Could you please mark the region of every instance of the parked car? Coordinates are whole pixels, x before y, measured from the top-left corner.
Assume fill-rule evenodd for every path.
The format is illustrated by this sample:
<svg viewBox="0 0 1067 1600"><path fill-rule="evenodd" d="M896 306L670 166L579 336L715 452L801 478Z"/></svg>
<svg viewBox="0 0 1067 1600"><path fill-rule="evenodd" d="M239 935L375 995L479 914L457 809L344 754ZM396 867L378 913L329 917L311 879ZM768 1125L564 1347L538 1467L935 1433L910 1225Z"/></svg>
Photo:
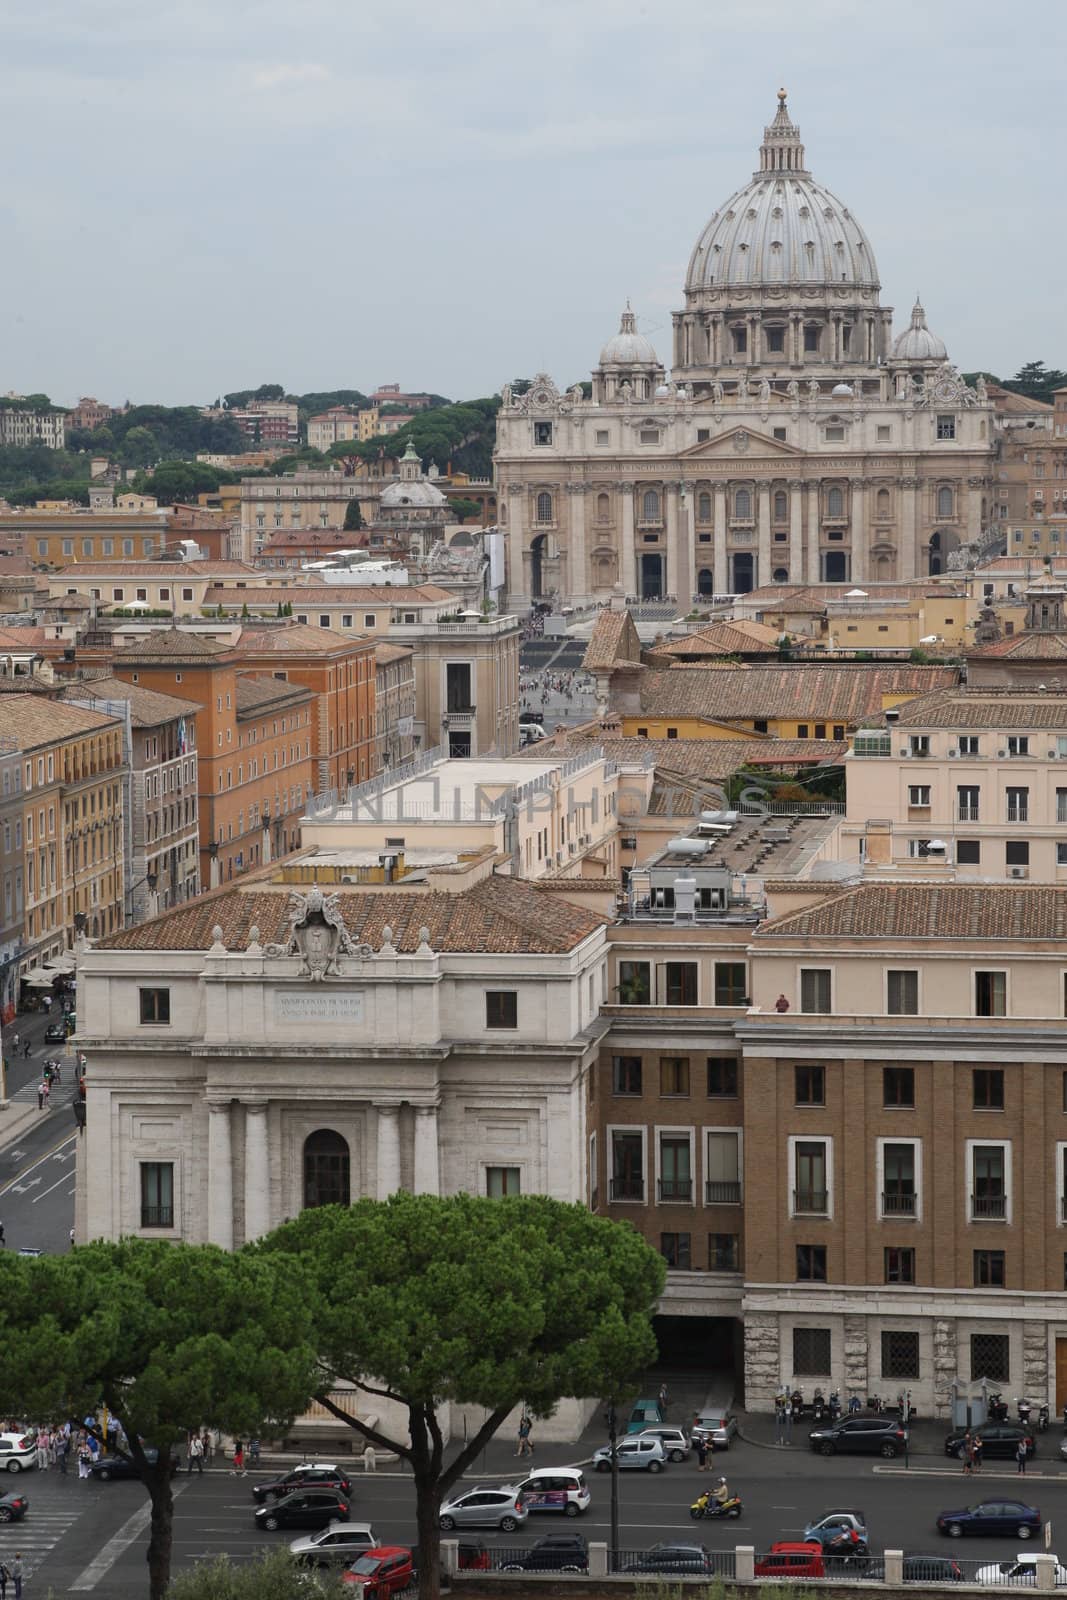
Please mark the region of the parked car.
<svg viewBox="0 0 1067 1600"><path fill-rule="evenodd" d="M396 1546L380 1546L358 1557L345 1571L342 1578L343 1583L361 1588L366 1600L385 1600L407 1588L414 1580L415 1570L411 1548Z"/></svg>
<svg viewBox="0 0 1067 1600"><path fill-rule="evenodd" d="M684 1429L667 1425L660 1425L644 1429L640 1434L633 1436L639 1439L648 1438L658 1438L663 1445L668 1459L673 1462L681 1462L689 1456L691 1449L691 1439Z"/></svg>
<svg viewBox="0 0 1067 1600"><path fill-rule="evenodd" d="M521 1498L510 1488L478 1487L449 1500L440 1507L439 1526L444 1532L459 1527L478 1527L497 1528L510 1534L527 1519L528 1512Z"/></svg>
<svg viewBox="0 0 1067 1600"><path fill-rule="evenodd" d="M946 1557L905 1555L903 1559L903 1577L905 1582L927 1583L962 1582L965 1574L957 1561ZM885 1568L883 1559L870 1560L864 1568L863 1575L865 1579L881 1582L885 1581Z"/></svg>
<svg viewBox="0 0 1067 1600"><path fill-rule="evenodd" d="M1001 1587L1008 1586L1013 1588L1020 1586L1035 1587L1037 1580L1037 1564L1033 1556L1020 1553L1015 1558L981 1567L977 1569L970 1581L976 1584ZM1067 1570L1060 1564L1057 1556L1052 1555L1051 1559L1055 1564L1054 1586L1059 1587L1067 1586Z"/></svg>
<svg viewBox="0 0 1067 1600"><path fill-rule="evenodd" d="M640 1433L649 1427L661 1424L665 1421L658 1399L653 1397L645 1397L637 1400L634 1404L627 1425L627 1434Z"/></svg>
<svg viewBox="0 0 1067 1600"><path fill-rule="evenodd" d="M1038 1508L1014 1500L992 1499L959 1510L942 1512L936 1519L937 1531L952 1537L967 1535L1015 1535L1023 1541L1041 1531L1041 1517Z"/></svg>
<svg viewBox="0 0 1067 1600"><path fill-rule="evenodd" d="M715 1571L715 1559L704 1545L692 1543L660 1543L641 1553L635 1560L624 1567L623 1572L630 1574L651 1573L708 1575Z"/></svg>
<svg viewBox="0 0 1067 1600"><path fill-rule="evenodd" d="M20 1520L24 1517L29 1506L29 1501L26 1496L15 1493L8 1493L0 1497L0 1523L8 1523Z"/></svg>
<svg viewBox="0 0 1067 1600"><path fill-rule="evenodd" d="M15 1472L33 1467L36 1463L36 1438L32 1435L20 1432L0 1432L0 1469Z"/></svg>
<svg viewBox="0 0 1067 1600"><path fill-rule="evenodd" d="M661 1472L666 1464L667 1457L663 1444L659 1439L642 1436L631 1436L618 1441L616 1447L619 1470L647 1470L651 1472ZM593 1465L598 1472L609 1472L611 1468L611 1444L598 1448L592 1457Z"/></svg>
<svg viewBox="0 0 1067 1600"><path fill-rule="evenodd" d="M90 1476L99 1481L140 1479L140 1470L132 1457L126 1455L111 1454L96 1457L90 1465ZM152 1466L158 1461L159 1449L144 1445L143 1450L147 1462ZM177 1453L172 1451L171 1460L171 1470L176 1473L180 1467L180 1459Z"/></svg>
<svg viewBox="0 0 1067 1600"><path fill-rule="evenodd" d="M459 1541L457 1547L457 1570L490 1570L492 1565L489 1551L483 1540L467 1538ZM417 1575L417 1560L415 1560L416 1573ZM417 1553L413 1552L413 1560Z"/></svg>
<svg viewBox="0 0 1067 1600"><path fill-rule="evenodd" d="M277 1498L287 1495L296 1489L313 1484L318 1487L338 1489L347 1498L351 1493L351 1482L347 1472L335 1464L316 1462L304 1462L279 1477L252 1486L252 1496L257 1503L263 1503L269 1498Z"/></svg>
<svg viewBox="0 0 1067 1600"><path fill-rule="evenodd" d="M1036 1441L1030 1429L1017 1424L990 1424L973 1431L981 1438L983 1458L1015 1459L1020 1440L1026 1438L1028 1457L1035 1455ZM965 1434L964 1430L957 1430L947 1436L945 1442L945 1455L958 1459L962 1457Z"/></svg>
<svg viewBox="0 0 1067 1600"><path fill-rule="evenodd" d="M907 1431L897 1420L880 1416L844 1418L824 1425L809 1432L808 1441L812 1450L827 1456L842 1453L876 1454L890 1459L904 1450L907 1440Z"/></svg>
<svg viewBox="0 0 1067 1600"><path fill-rule="evenodd" d="M800 1542L775 1542L768 1553L757 1558L754 1564L754 1575L788 1579L795 1578L822 1578L826 1576L826 1559L821 1545L816 1541Z"/></svg>
<svg viewBox="0 0 1067 1600"><path fill-rule="evenodd" d="M730 1412L720 1409L709 1408L697 1413L692 1424L692 1435L694 1442L699 1438L711 1443L714 1450L729 1449L732 1438L738 1434L739 1429L736 1417Z"/></svg>
<svg viewBox="0 0 1067 1600"><path fill-rule="evenodd" d="M324 1567L348 1563L364 1550L377 1546L379 1542L369 1523L352 1523L334 1520L319 1531L292 1541L290 1551L304 1566Z"/></svg>
<svg viewBox="0 0 1067 1600"><path fill-rule="evenodd" d="M61 1021L47 1023L44 1034L45 1042L61 1042L67 1039L67 1027L65 1022Z"/></svg>
<svg viewBox="0 0 1067 1600"><path fill-rule="evenodd" d="M315 1485L295 1490L290 1494L259 1507L254 1514L256 1527L269 1531L285 1528L321 1528L336 1520L348 1520L349 1500L337 1490Z"/></svg>
<svg viewBox="0 0 1067 1600"><path fill-rule="evenodd" d="M586 1539L580 1534L561 1534L546 1536L537 1541L528 1551L511 1555L501 1569L506 1572L531 1571L584 1572L588 1570L588 1548Z"/></svg>
<svg viewBox="0 0 1067 1600"><path fill-rule="evenodd" d="M857 1548L861 1545L865 1550L868 1544L868 1536L865 1512L853 1509L830 1511L822 1514L808 1523L804 1530L803 1540L819 1542L824 1550L832 1548L845 1532L856 1535Z"/></svg>
<svg viewBox="0 0 1067 1600"><path fill-rule="evenodd" d="M546 1468L533 1470L514 1487L514 1492L522 1501L528 1512L561 1512L570 1518L587 1511L591 1499L590 1491L581 1469L577 1467Z"/></svg>

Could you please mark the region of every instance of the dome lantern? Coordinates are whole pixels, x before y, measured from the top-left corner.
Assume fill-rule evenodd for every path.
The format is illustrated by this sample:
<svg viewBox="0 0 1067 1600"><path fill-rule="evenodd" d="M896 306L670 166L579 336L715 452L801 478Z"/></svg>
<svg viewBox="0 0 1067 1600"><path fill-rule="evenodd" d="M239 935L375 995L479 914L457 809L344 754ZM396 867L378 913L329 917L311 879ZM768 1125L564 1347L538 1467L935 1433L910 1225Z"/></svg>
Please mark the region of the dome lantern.
<svg viewBox="0 0 1067 1600"><path fill-rule="evenodd" d="M792 123L787 110L787 91L783 88L778 91L778 110L771 124L765 127L763 143L760 148L760 173L766 177L785 172L808 176L804 166L805 154L798 127Z"/></svg>

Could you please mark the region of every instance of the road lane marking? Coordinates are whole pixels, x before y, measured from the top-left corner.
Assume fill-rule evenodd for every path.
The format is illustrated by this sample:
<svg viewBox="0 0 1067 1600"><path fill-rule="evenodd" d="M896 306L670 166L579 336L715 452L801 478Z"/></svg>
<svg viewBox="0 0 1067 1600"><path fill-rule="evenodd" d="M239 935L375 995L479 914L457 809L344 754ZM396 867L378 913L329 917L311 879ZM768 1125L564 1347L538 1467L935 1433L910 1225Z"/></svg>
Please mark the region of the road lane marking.
<svg viewBox="0 0 1067 1600"><path fill-rule="evenodd" d="M66 1162L75 1152L73 1148L65 1154L59 1153L53 1155L52 1160L59 1162Z"/></svg>
<svg viewBox="0 0 1067 1600"><path fill-rule="evenodd" d="M61 1185L70 1181L70 1173L64 1172L58 1180L47 1189L42 1190L40 1194L34 1197L32 1203L35 1204L50 1194ZM41 1180L35 1178L32 1182L36 1183Z"/></svg>
<svg viewBox="0 0 1067 1600"><path fill-rule="evenodd" d="M111 1569L119 1558L147 1528L151 1519L151 1500L147 1501L124 1523L70 1586L70 1592L91 1591ZM189 1484L177 1484L172 1491L175 1500L184 1492Z"/></svg>
<svg viewBox="0 0 1067 1600"><path fill-rule="evenodd" d="M38 1167L48 1160L58 1151L64 1148L69 1144L76 1144L78 1133L64 1137L59 1143L52 1146L40 1157L23 1170L12 1177L0 1188L0 1196L8 1192L24 1179Z"/></svg>

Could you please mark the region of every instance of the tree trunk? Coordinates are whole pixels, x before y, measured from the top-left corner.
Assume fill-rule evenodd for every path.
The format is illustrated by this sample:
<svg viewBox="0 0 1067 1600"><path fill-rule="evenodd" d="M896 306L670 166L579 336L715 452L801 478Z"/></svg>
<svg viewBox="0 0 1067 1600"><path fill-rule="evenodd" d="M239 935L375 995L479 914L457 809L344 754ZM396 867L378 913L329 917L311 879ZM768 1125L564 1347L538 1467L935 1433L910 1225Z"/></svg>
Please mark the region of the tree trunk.
<svg viewBox="0 0 1067 1600"><path fill-rule="evenodd" d="M418 1552L418 1600L440 1600L440 1539L439 1516L441 1501L441 1493L436 1472L425 1476L417 1474L415 1479Z"/></svg>
<svg viewBox="0 0 1067 1600"><path fill-rule="evenodd" d="M170 1583L172 1550L173 1510L173 1497L170 1471L169 1448L163 1446L157 1466L146 1474L144 1480L151 1502L150 1536L146 1555L150 1581L150 1600L163 1600Z"/></svg>

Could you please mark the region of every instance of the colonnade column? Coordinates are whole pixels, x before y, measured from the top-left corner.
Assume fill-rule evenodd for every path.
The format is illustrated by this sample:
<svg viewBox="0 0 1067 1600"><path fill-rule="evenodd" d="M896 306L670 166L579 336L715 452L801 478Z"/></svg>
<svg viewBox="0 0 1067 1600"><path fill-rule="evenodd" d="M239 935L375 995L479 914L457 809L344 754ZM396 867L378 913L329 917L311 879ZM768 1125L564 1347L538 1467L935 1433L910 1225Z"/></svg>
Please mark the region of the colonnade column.
<svg viewBox="0 0 1067 1600"><path fill-rule="evenodd" d="M414 1152L414 1193L440 1194L439 1148L438 1143L438 1112L436 1106L415 1106Z"/></svg>
<svg viewBox="0 0 1067 1600"><path fill-rule="evenodd" d="M754 587L771 583L771 488L769 480L759 480L757 485L758 495L758 517L757 526L758 550L757 567Z"/></svg>
<svg viewBox="0 0 1067 1600"><path fill-rule="evenodd" d="M400 1188L400 1160L399 1105L378 1105L376 1109L377 1117L377 1196L379 1200L385 1200Z"/></svg>
<svg viewBox="0 0 1067 1600"><path fill-rule="evenodd" d="M209 1116L208 1133L208 1201L207 1234L208 1242L232 1251L234 1243L231 1104L228 1100L213 1101L207 1102Z"/></svg>
<svg viewBox="0 0 1067 1600"><path fill-rule="evenodd" d="M808 482L807 535L807 583L820 583L820 482Z"/></svg>
<svg viewBox="0 0 1067 1600"><path fill-rule="evenodd" d="M916 519L917 482L915 478L905 477L900 480L900 506L897 575L898 581L906 581L917 576Z"/></svg>
<svg viewBox="0 0 1067 1600"><path fill-rule="evenodd" d="M725 484L715 484L713 492L713 512L714 516L713 531L713 583L715 594L726 594L730 592L726 539L727 495Z"/></svg>
<svg viewBox="0 0 1067 1600"><path fill-rule="evenodd" d="M634 484L630 482L620 482L618 486L622 514L621 525L620 578L624 585L625 592L640 594L640 584L634 530L634 505L633 500Z"/></svg>
<svg viewBox="0 0 1067 1600"><path fill-rule="evenodd" d="M789 480L790 526L789 565L790 580L793 584L803 582L803 480Z"/></svg>
<svg viewBox="0 0 1067 1600"><path fill-rule="evenodd" d="M523 559L523 515L524 503L521 488L517 485L510 485L501 489L501 496L507 495L508 530L507 539L507 586L509 603L526 598L526 589Z"/></svg>
<svg viewBox="0 0 1067 1600"><path fill-rule="evenodd" d="M243 1101L245 1114L244 1203L244 1242L249 1242L262 1236L268 1232L270 1224L269 1160L268 1144L267 1101Z"/></svg>
<svg viewBox="0 0 1067 1600"><path fill-rule="evenodd" d="M580 483L568 483L566 489L568 500L568 524L569 528L567 586L572 602L581 602L593 591L587 571L585 512L586 485Z"/></svg>
<svg viewBox="0 0 1067 1600"><path fill-rule="evenodd" d="M679 490L679 549L680 559L684 565L684 590L679 592L679 600L684 603L684 612L688 612L697 588L696 565L694 483L682 480Z"/></svg>
<svg viewBox="0 0 1067 1600"><path fill-rule="evenodd" d="M852 582L867 581L871 576L868 570L866 480L853 478L850 482L851 542L852 556L850 578Z"/></svg>

